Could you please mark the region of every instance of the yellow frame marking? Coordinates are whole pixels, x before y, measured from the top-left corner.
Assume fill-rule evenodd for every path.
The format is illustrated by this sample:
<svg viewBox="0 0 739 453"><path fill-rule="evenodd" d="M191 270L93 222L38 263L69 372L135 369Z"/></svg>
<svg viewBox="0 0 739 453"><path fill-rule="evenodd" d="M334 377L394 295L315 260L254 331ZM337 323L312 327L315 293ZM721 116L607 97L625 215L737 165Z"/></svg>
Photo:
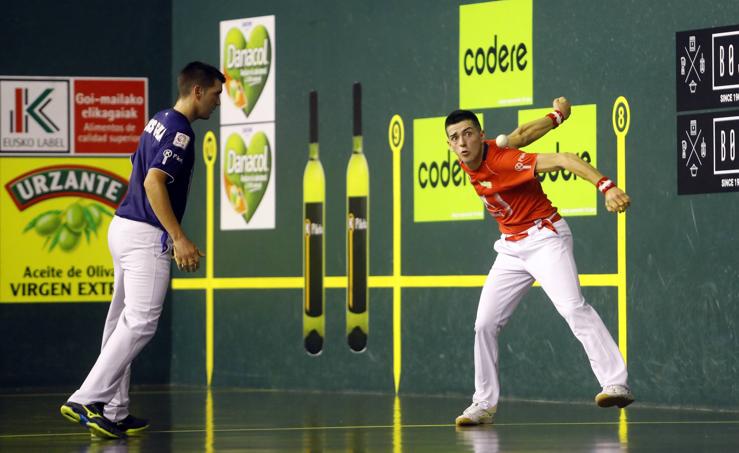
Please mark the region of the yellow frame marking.
<svg viewBox="0 0 739 453"><path fill-rule="evenodd" d="M401 275L401 165L400 154L404 141L404 128L402 118L396 114L391 119L388 132L389 145L392 151L393 179L393 270L390 276L368 276L368 288L393 288L393 373L395 394L399 391L402 367L401 288L479 287L483 285L487 275L429 275L421 276ZM206 276L202 278L172 278L172 290L206 290L206 362L207 386L211 386L213 369L213 291L232 289L303 289L304 277L268 277L214 278L213 273L213 203L214 192L212 171L215 161L216 145L214 132L210 131L205 136L203 148L207 171L206 204L206 239L209 255L206 259ZM617 216L617 274L579 274L580 286L607 287L616 287L618 291L618 345L623 358L627 359L626 215L626 214L622 213ZM613 126L617 139L617 185L626 192L626 177L625 140L630 123L630 112L627 100L622 95L615 100L613 108ZM347 288L347 276L325 276L324 282L325 288Z"/></svg>
<svg viewBox="0 0 739 453"><path fill-rule="evenodd" d="M209 131L204 135L203 148L203 155L206 167L206 249L209 256L204 257L206 262L205 280L210 282L214 277L214 245L214 230L213 226L214 208L214 194L213 169L217 155L217 142L216 137L213 131ZM214 346L213 342L214 334L214 306L213 289L209 284L203 288L206 292L206 365L207 387L211 386L214 364Z"/></svg>

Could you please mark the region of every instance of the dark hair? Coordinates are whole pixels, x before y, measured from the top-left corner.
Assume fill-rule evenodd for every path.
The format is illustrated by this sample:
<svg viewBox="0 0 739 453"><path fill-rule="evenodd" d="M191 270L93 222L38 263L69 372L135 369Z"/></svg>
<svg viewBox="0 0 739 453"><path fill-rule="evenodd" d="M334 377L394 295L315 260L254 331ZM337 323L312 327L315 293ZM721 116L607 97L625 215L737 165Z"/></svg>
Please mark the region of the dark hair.
<svg viewBox="0 0 739 453"><path fill-rule="evenodd" d="M197 85L206 88L213 86L216 80L225 83L225 77L218 69L208 64L197 61L194 61L187 64L180 72L177 80L179 95L181 97L185 97L189 95L193 87Z"/></svg>
<svg viewBox="0 0 739 453"><path fill-rule="evenodd" d="M449 114L446 118L445 123L445 129L451 125L456 124L465 120L470 120L473 124L478 130L482 130L482 128L477 117L473 112L466 110L455 110Z"/></svg>

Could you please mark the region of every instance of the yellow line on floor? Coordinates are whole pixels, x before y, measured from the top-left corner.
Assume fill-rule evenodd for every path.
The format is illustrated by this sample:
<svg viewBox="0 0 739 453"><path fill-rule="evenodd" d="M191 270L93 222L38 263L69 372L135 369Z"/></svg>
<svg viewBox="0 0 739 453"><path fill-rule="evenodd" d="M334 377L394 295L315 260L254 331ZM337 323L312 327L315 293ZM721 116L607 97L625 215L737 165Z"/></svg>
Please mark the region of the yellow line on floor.
<svg viewBox="0 0 739 453"><path fill-rule="evenodd" d="M214 429L213 433L244 432L304 431L323 430L383 429L395 429L395 425L353 425L349 426L290 427L258 428L240 428ZM606 422L545 422L523 423L497 423L489 427L526 427L549 426L595 426L600 425L607 426L611 425L615 426L619 425L620 421L610 421ZM705 421L629 421L627 425L739 425L739 420L707 420ZM90 434L86 432L78 433L41 433L0 435L0 439L32 438L45 437L85 437L89 438ZM206 429L175 429L171 430L165 430L147 431L148 434L158 434L165 433L169 434L188 433L206 433ZM418 424L416 425L402 425L403 429L426 428L442 428L455 427L455 424ZM460 429L476 429L474 426Z"/></svg>

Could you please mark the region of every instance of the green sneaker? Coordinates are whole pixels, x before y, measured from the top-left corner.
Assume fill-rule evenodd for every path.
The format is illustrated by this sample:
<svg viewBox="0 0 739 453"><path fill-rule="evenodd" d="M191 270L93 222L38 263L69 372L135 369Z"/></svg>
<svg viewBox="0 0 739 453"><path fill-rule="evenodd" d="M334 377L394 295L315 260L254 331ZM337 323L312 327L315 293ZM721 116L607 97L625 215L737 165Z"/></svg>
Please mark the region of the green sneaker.
<svg viewBox="0 0 739 453"><path fill-rule="evenodd" d="M123 419L117 422L116 423L117 428L128 435L135 435L147 429L150 425L148 420L139 418L132 415L129 415Z"/></svg>
<svg viewBox="0 0 739 453"><path fill-rule="evenodd" d="M104 403L96 403L84 405L69 401L61 406L60 411L63 416L71 422L78 423L89 429L92 434L98 437L112 439L124 439L128 436L117 427L115 423L106 418L103 414Z"/></svg>

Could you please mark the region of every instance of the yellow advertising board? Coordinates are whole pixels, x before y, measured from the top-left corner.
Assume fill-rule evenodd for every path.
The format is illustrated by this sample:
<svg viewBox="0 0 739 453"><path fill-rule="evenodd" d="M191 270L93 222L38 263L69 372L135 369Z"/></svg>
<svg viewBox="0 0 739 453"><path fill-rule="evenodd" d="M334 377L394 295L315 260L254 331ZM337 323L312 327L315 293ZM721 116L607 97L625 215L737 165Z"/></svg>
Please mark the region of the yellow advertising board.
<svg viewBox="0 0 739 453"><path fill-rule="evenodd" d="M530 105L533 101L533 74L534 70L533 35L533 0L502 0L492 2L461 5L459 13L459 89L460 109L496 108L525 105Z"/></svg>
<svg viewBox="0 0 739 453"><path fill-rule="evenodd" d="M573 106L570 118L563 125L552 131L525 148L527 152L542 153L570 152L576 154L585 161L597 168L597 113L596 104ZM594 185L572 173L564 170L560 170L537 175L546 194L562 215L569 216L582 216L597 215L598 197ZM518 119L518 125L540 118L550 112L552 108L519 110Z"/></svg>
<svg viewBox="0 0 739 453"><path fill-rule="evenodd" d="M459 164L457 157L449 148L445 132L445 117L432 117L413 120L414 222L426 222L476 220L483 219L484 207L471 184L468 177ZM476 113L481 126L485 124L482 114Z"/></svg>
<svg viewBox="0 0 739 453"><path fill-rule="evenodd" d="M5 157L0 159L0 303L109 301L112 294L113 284L113 263L108 249L107 232L112 215L127 191L131 165L129 158L32 157Z"/></svg>

